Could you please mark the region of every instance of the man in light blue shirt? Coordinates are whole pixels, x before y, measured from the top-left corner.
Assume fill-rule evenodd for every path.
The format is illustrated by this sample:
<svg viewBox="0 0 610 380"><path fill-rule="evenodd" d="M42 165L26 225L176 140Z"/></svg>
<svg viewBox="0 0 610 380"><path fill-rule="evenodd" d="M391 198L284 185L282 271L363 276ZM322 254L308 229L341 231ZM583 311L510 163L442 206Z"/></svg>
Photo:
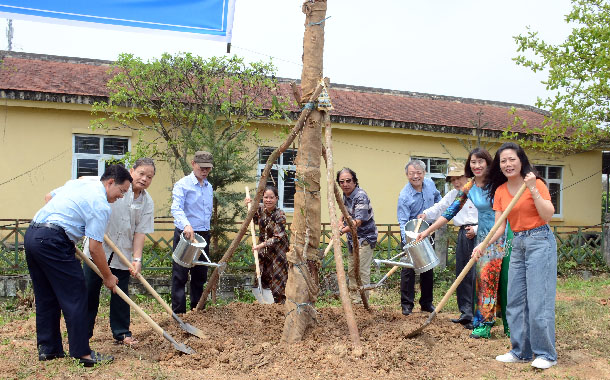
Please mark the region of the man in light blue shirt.
<svg viewBox="0 0 610 380"><path fill-rule="evenodd" d="M425 210L441 200L441 196L434 183L431 179L425 178L426 167L424 162L420 160L411 160L405 167L406 174L409 181L401 191L398 199L397 210L397 216L401 232L401 244L404 245L407 241L405 236L404 225L410 220L414 219ZM414 304L415 293L414 289L415 277L414 269L402 268L401 273L401 302L402 312L405 316L411 314ZM420 304L422 311L432 312L434 310L433 301L433 271L429 270L420 274L420 285L421 291Z"/></svg>
<svg viewBox="0 0 610 380"><path fill-rule="evenodd" d="M119 280L111 272L106 261L102 244L106 227L111 213L110 204L122 197L128 190L132 179L127 170L119 165L111 165L106 170L99 181L86 181L72 180L46 198L48 202L34 217L25 235L25 245L26 259L31 278L36 300L36 326L39 360L43 361L64 357L60 324L61 313L63 312L68 334L70 356L78 359L83 365L90 367L100 362L112 360L112 356L102 355L90 350L87 326L87 296L85 282L80 262L75 256L75 243L86 235L90 240L91 257L102 274L104 285L113 290Z"/></svg>
<svg viewBox="0 0 610 380"><path fill-rule="evenodd" d="M204 151L197 151L191 163L193 170L190 174L184 177L175 184L173 190L171 212L174 219L175 230L173 240L173 250L175 250L182 234L187 241L192 239L194 232L206 239L207 246L203 249L209 257L210 233L210 224L213 206L213 189L207 178L213 167L213 158L211 153ZM177 314L186 312L186 302L185 287L190 271L190 308L193 309L197 304L203 292L203 286L207 279L207 266L197 265L191 268L183 267L174 261L172 269L172 309Z"/></svg>

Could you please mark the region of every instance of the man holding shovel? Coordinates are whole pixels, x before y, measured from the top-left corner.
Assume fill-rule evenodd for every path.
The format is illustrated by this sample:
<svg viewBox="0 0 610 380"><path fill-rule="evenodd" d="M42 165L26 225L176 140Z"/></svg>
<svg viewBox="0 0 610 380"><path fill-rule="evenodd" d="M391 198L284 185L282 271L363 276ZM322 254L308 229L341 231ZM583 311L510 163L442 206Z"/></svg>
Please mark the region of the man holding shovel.
<svg viewBox="0 0 610 380"><path fill-rule="evenodd" d="M404 227L407 222L414 219L425 210L441 200L440 193L431 179L425 178L426 166L424 162L420 160L411 160L406 165L405 170L408 180L408 182L399 194L397 209L397 217L401 231L401 245L406 244L406 239ZM402 268L401 273L401 301L402 313L405 315L411 315L414 306L415 294L415 274L413 269L407 268ZM434 312L433 299L433 271L431 269L420 274L420 281L421 293L420 302L421 310L427 312Z"/></svg>
<svg viewBox="0 0 610 380"><path fill-rule="evenodd" d="M477 230L478 216L478 212L472 201L467 200L463 207L452 220L454 225L459 227L456 249L456 278L460 273L470 259L474 246ZM431 223L440 217L453 202L457 196L458 191L467 183L468 179L465 175L464 165L456 162L450 162L448 168L448 172L446 176L446 181L451 183L455 189L450 191L438 202L418 216ZM458 287L456 292L457 298L458 308L461 314L459 318L451 320L452 322L461 324L467 329L473 329L472 321L473 319L473 300L475 280L475 271L472 267Z"/></svg>
<svg viewBox="0 0 610 380"><path fill-rule="evenodd" d="M150 185L155 174L155 168L154 161L149 158L141 158L136 161L130 171L133 180L131 188L125 193L124 197L111 204L112 213L105 233L116 245L132 264L135 270L132 274L135 278L141 270L142 252L146 234L154 232L154 202L146 190ZM109 318L111 330L114 338L117 342L131 345L138 342L132 336L130 329L130 306L117 295L113 293L110 299L110 311ZM89 331L89 337L92 337L99 304L99 297L102 281L100 277L88 266L84 266L83 270L88 292L88 303L87 320ZM118 286L125 294L129 294L128 290L130 270L107 244L103 243L106 260L112 273L119 279ZM89 238L83 248L84 253L91 259Z"/></svg>
<svg viewBox="0 0 610 380"><path fill-rule="evenodd" d="M118 165L112 165L107 168L99 181L69 181L62 187L54 191L55 196L47 195L48 202L34 217L25 235L25 253L36 300L36 327L38 354L39 360L44 361L65 357L60 328L60 318L63 311L68 335L70 356L77 359L86 367L91 367L98 363L113 360L112 356L102 355L91 350L86 326L87 298L85 283L80 261L75 257L76 249L74 244L84 236L90 237L92 258L101 273L104 285L113 290L119 280L112 274L106 262L102 244L106 227L111 213L110 204L121 198L128 191L132 178L126 169Z"/></svg>
<svg viewBox="0 0 610 380"><path fill-rule="evenodd" d="M190 174L184 177L175 184L173 190L171 212L174 219L175 230L173 240L173 250L175 250L183 233L185 239L192 240L194 232L203 237L208 243L204 249L209 257L210 229L210 224L213 206L213 189L207 178L213 167L213 157L211 153L204 151L197 151L191 163L193 170ZM172 271L172 290L171 294L173 311L177 314L186 313L186 303L185 286L190 272L190 305L191 309L195 308L203 292L203 286L207 279L207 266L201 265L196 265L191 268L183 267L174 261Z"/></svg>

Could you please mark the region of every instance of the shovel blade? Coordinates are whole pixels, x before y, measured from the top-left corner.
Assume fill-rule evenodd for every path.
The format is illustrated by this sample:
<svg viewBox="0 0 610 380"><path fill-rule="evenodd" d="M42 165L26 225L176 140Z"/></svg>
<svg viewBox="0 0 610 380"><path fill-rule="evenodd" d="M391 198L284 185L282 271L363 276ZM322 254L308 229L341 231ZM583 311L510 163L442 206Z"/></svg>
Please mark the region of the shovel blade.
<svg viewBox="0 0 610 380"><path fill-rule="evenodd" d="M186 354L192 354L196 352L191 348L182 343L179 343L171 336L165 331L163 331L163 337L171 343L175 349Z"/></svg>
<svg viewBox="0 0 610 380"><path fill-rule="evenodd" d="M202 331L199 329L181 320L176 314L172 312L172 316L174 320L178 323L181 328L188 333L203 339L205 337Z"/></svg>
<svg viewBox="0 0 610 380"><path fill-rule="evenodd" d="M273 296L270 290L257 287L253 288L252 287L252 292L256 299L258 303L263 304L273 304L274 302Z"/></svg>
<svg viewBox="0 0 610 380"><path fill-rule="evenodd" d="M433 311L428 318L421 326L414 330L413 330L406 335L406 338L413 338L421 334L425 327L427 327L435 317L437 313L435 312L437 311Z"/></svg>

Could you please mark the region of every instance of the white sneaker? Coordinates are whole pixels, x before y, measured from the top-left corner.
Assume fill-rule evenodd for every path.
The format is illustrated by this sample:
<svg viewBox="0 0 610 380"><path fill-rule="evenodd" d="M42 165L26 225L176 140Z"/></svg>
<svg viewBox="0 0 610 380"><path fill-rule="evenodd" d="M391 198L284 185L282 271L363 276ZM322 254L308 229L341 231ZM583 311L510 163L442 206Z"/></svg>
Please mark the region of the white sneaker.
<svg viewBox="0 0 610 380"><path fill-rule="evenodd" d="M531 366L532 366L539 369L547 369L557 364L557 361L551 361L545 358L541 357L537 357L532 363Z"/></svg>
<svg viewBox="0 0 610 380"><path fill-rule="evenodd" d="M495 360L505 363L524 363L528 362L528 360L520 359L510 352L507 353L502 355L496 356Z"/></svg>

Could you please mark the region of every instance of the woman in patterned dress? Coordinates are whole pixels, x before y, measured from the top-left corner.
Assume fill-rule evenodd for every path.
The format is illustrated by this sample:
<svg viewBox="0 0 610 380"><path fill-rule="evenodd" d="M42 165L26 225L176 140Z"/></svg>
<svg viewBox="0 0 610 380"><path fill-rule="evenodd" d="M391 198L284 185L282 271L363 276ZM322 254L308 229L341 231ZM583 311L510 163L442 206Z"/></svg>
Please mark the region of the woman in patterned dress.
<svg viewBox="0 0 610 380"><path fill-rule="evenodd" d="M259 243L254 248L259 253L259 263L261 274L261 281L263 288L271 290L276 303L284 303L285 299L285 288L288 275L288 267L286 253L289 248L289 240L285 230L286 220L285 213L276 206L279 198L277 189L273 186L267 186L264 191L263 196L263 203L259 205L258 209L254 215L254 222L258 224L259 228ZM252 199L246 198L246 203L250 203Z"/></svg>
<svg viewBox="0 0 610 380"><path fill-rule="evenodd" d="M465 175L472 178L462 189L453 203L437 221L419 235L419 241L450 221L459 211L468 198L478 209L478 226L476 245L483 241L495 223L495 213L491 206L488 188L488 175L492 160L491 155L485 149L476 148L470 152L465 169ZM472 338L489 338L491 329L495 322L496 307L502 260L505 254L504 243L504 238L500 237L495 243L488 246L483 256L476 263L476 300L473 323L474 329L471 335Z"/></svg>

